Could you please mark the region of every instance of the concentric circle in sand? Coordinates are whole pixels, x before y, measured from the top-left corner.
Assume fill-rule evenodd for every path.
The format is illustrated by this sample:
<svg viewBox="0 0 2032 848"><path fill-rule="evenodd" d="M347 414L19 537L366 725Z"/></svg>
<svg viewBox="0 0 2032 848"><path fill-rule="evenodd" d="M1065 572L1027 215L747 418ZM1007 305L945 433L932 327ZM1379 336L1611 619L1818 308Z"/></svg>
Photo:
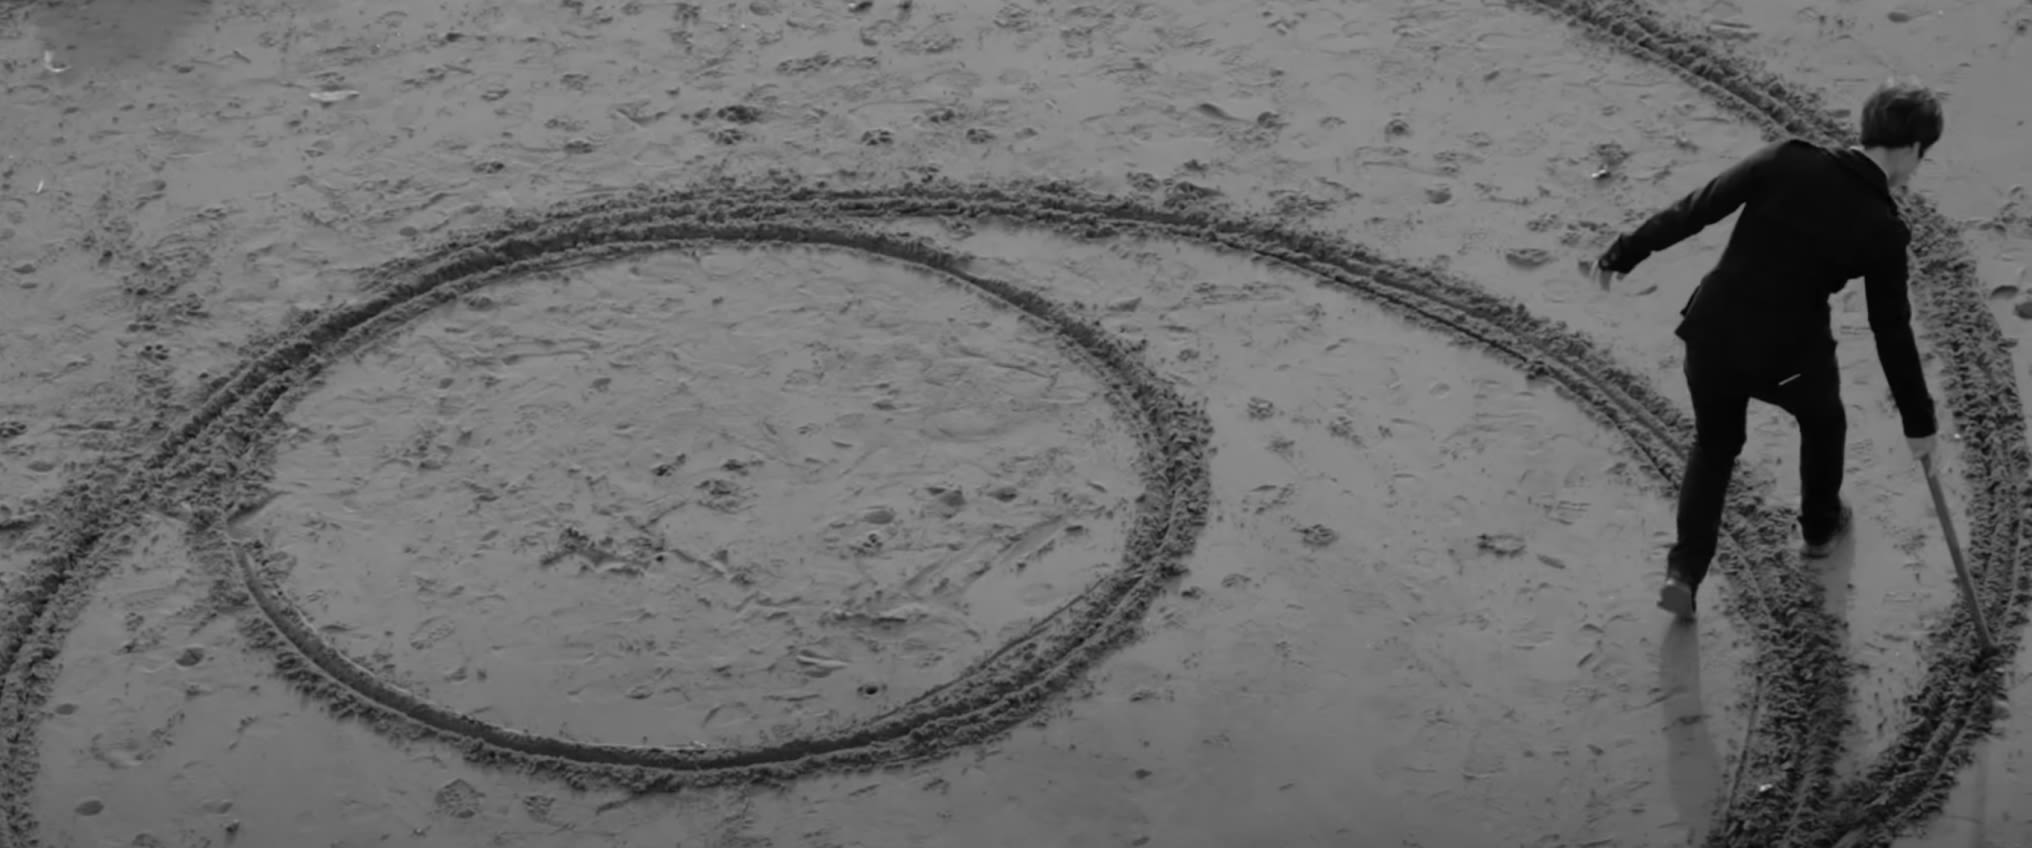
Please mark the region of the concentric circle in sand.
<svg viewBox="0 0 2032 848"><path fill-rule="evenodd" d="M689 739L718 744L785 735L817 721L866 718L934 688L1067 601L1119 557L1136 493L1135 441L1108 401L1104 384L1058 349L1055 338L1009 310L915 268L836 250L702 248L508 282L438 311L342 365L290 414L294 434L279 457L274 486L283 494L240 528L294 559L286 584L333 646L447 706L515 726L552 728L576 738L619 743Z"/></svg>

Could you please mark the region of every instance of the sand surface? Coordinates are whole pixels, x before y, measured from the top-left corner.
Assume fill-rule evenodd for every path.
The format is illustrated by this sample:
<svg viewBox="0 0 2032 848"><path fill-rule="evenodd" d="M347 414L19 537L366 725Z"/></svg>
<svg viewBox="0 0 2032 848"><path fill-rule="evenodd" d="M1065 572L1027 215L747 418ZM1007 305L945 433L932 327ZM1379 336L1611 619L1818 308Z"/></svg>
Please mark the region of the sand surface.
<svg viewBox="0 0 2032 848"><path fill-rule="evenodd" d="M1884 4L1127 2L352 3L92 2L0 4L0 823L0 846L404 845L1199 846L2024 845L2032 717L2016 716L2032 527L2019 340L2025 338L2032 6L1987 0L1947 8ZM2005 658L1979 668L1928 493L1906 454L1855 290L1837 297L1858 533L1825 565L1793 553L1794 434L1776 410L1755 409L1730 542L1697 627L1673 627L1652 604L1689 425L1673 321L1726 227L1658 256L1610 292L1581 280L1575 262L1777 131L1838 138L1855 100L1888 73L1917 73L1950 94L1949 136L1915 183L1916 299L1932 383L1952 428L1944 481Z"/></svg>

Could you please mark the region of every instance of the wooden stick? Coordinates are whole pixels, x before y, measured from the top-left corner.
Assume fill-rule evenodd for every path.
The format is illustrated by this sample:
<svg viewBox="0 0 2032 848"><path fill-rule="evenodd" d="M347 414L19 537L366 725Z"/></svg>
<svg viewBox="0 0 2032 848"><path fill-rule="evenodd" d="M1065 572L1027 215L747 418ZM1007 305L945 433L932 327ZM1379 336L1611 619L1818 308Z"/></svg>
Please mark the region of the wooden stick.
<svg viewBox="0 0 2032 848"><path fill-rule="evenodd" d="M1976 627L1981 648L1986 655L1993 650L1994 644L1991 633L1979 603L1972 578L1967 568L1942 489L1937 479L1931 457L1922 458L1922 465L1956 574L1960 589Z"/></svg>

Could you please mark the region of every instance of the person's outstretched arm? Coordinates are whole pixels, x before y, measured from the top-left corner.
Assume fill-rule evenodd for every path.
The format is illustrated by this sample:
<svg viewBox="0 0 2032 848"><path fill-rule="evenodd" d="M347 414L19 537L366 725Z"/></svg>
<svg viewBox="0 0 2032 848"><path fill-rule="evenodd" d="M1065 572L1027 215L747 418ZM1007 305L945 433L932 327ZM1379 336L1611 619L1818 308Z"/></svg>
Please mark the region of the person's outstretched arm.
<svg viewBox="0 0 2032 848"><path fill-rule="evenodd" d="M1869 322L1882 368L1901 418L1905 438L1916 440L1933 436L1937 428L1934 405L1927 386L1922 363L1911 326L1911 311L1908 298L1908 258L1909 230L1900 225L1890 243L1883 245L1881 256L1865 274L1865 291Z"/></svg>
<svg viewBox="0 0 2032 848"><path fill-rule="evenodd" d="M1596 263L1601 270L1616 274L1626 274L1651 255L1679 243L1733 213L1750 199L1768 173L1770 165L1785 141L1768 145L1728 168L1701 188L1685 196L1669 207L1655 214L1635 230L1617 239Z"/></svg>

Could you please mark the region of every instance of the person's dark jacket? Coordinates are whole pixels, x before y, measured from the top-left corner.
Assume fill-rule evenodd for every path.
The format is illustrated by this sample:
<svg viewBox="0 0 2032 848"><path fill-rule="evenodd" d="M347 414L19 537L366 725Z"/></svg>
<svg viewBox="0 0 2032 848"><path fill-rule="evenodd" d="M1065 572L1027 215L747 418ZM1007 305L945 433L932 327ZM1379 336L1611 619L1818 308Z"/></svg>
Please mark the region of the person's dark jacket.
<svg viewBox="0 0 2032 848"><path fill-rule="evenodd" d="M1911 326L1907 291L1909 231L1893 199L1884 170L1859 150L1827 148L1797 139L1768 145L1618 239L1597 262L1602 269L1625 274L1654 253L1686 239L1741 208L1742 212L1718 264L1703 278L1681 313L1677 334L1690 344L1718 344L1745 379L1769 386L1833 357L1834 340L1828 299L1855 277L1864 277L1868 315L1878 354L1908 439L1934 435L1935 414Z"/></svg>

